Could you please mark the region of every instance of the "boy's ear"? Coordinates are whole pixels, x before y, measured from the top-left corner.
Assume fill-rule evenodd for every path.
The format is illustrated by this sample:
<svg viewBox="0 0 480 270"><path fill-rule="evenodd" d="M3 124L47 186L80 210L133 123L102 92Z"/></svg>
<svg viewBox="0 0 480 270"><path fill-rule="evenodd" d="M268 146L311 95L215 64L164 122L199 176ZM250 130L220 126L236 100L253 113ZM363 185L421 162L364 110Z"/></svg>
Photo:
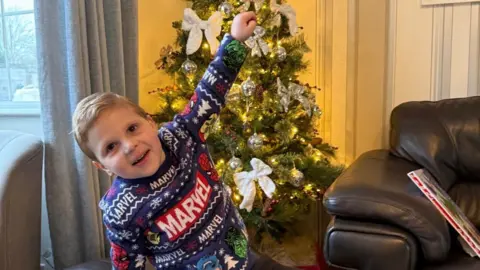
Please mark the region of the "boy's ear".
<svg viewBox="0 0 480 270"><path fill-rule="evenodd" d="M100 163L96 161L92 161L92 163L97 169L105 171L109 176L112 176L113 174L111 171L106 168Z"/></svg>

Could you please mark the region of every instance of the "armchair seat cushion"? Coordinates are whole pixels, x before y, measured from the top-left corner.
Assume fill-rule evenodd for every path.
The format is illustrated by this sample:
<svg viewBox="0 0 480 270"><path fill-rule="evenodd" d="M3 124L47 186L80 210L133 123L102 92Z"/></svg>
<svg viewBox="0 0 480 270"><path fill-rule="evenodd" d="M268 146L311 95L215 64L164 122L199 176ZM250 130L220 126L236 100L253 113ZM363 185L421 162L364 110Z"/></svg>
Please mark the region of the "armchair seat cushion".
<svg viewBox="0 0 480 270"><path fill-rule="evenodd" d="M460 247L454 247L449 254L449 256L443 261L436 263L432 263L422 264L416 269L427 270L475 270L480 269L480 260L477 258L468 256Z"/></svg>
<svg viewBox="0 0 480 270"><path fill-rule="evenodd" d="M449 192L449 195L452 199L460 208L470 220L477 228L480 228L480 183L474 182L461 182L454 185Z"/></svg>

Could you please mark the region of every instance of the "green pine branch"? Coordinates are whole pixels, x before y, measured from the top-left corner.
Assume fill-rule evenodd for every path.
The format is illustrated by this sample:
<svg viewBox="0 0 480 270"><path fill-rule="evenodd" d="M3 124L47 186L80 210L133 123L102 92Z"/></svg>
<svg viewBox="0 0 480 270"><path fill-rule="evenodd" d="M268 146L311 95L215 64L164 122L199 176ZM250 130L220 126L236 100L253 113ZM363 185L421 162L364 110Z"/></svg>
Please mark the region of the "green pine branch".
<svg viewBox="0 0 480 270"><path fill-rule="evenodd" d="M235 82L238 86L249 77L258 85L253 97L245 97L240 89L234 87L226 97L227 103L218 120L212 129L207 141L213 159L217 162L216 167L224 182L231 188L233 201L238 206L242 199L234 182L235 171L227 164L233 155L241 159L243 172L252 170L250 163L251 158L259 158L272 168L273 172L269 176L276 185L276 191L273 199L279 202L271 204L257 184L257 195L252 212L240 211L247 226L254 229L256 239L261 240L262 235L268 234L280 241L287 231L291 231L291 225L306 217L314 200L320 199L323 193L344 168L332 162L338 149L319 138L316 124L321 115L318 111L309 115L298 100L292 99L286 113L276 87L278 77L286 87L292 82L303 85L297 77L309 68L310 63L303 59L304 54L311 51L305 40L305 35L301 33L293 37L289 33L287 20L282 16L281 27L268 26L274 16L268 7L269 1L265 1L266 7L257 13L258 24L265 28L266 33L263 39L270 44L272 51L278 46L282 46L287 52L287 58L283 61L279 61L273 52L261 57L248 56ZM152 94L158 99L158 111L151 116L159 124L171 121L174 115L183 109L212 59L209 48L203 46L187 58L197 64L197 72L191 77L187 77L182 71L182 65L187 59L185 49L189 34L181 29L182 20L171 23L177 35L172 51L167 55L162 56L163 71L174 78L174 88L167 91L161 89ZM210 16L224 0L196 0L191 2L193 9L202 20L207 20ZM248 147L248 140L255 132L264 137L262 149L253 150ZM292 180L292 172L294 168L302 172L305 178L300 186L295 186ZM219 39L229 32L233 16L224 19ZM306 85L304 97L314 97L316 89ZM237 10L242 2L229 1ZM206 44L205 38L202 44Z"/></svg>

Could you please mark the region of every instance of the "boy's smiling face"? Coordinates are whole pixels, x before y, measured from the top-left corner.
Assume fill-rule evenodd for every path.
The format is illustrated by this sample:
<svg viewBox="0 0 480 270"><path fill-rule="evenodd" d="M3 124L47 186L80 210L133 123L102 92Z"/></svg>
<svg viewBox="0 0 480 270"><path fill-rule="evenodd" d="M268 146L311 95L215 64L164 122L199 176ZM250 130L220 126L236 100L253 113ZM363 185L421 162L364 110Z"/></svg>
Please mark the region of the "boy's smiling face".
<svg viewBox="0 0 480 270"><path fill-rule="evenodd" d="M150 117L145 118L135 113L134 109L127 106L116 106L101 113L91 128L88 132L88 146L95 155L98 161L92 161L97 168L104 170L110 175L114 174L126 179L133 179L151 176L156 172L165 159L165 154L162 148L158 135L155 123Z"/></svg>

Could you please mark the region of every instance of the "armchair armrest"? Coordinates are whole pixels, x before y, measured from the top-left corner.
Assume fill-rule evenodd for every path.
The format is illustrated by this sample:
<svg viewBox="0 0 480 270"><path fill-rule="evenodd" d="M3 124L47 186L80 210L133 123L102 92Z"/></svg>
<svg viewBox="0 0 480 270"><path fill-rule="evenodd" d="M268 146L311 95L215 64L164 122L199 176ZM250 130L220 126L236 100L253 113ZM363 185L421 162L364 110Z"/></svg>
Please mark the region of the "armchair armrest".
<svg viewBox="0 0 480 270"><path fill-rule="evenodd" d="M6 131L0 130L0 263L0 269L38 269L40 265L41 213L42 175L43 153L43 142L35 136L12 131Z"/></svg>
<svg viewBox="0 0 480 270"><path fill-rule="evenodd" d="M408 177L407 173L420 167L403 159L393 156L386 150L374 150L362 155L335 181L325 194L323 203L328 213L335 216L375 221L379 221L397 226L411 233L419 242L420 247L426 260L435 261L445 259L450 249L450 236L447 222L443 217Z"/></svg>
<svg viewBox="0 0 480 270"><path fill-rule="evenodd" d="M376 222L370 222L362 220L348 219L343 219L339 217L333 217L329 225L325 236L324 255L327 263L331 266L343 269L396 270L413 270L418 268L418 259L421 255L418 251L419 245L415 238L408 232L400 228Z"/></svg>

